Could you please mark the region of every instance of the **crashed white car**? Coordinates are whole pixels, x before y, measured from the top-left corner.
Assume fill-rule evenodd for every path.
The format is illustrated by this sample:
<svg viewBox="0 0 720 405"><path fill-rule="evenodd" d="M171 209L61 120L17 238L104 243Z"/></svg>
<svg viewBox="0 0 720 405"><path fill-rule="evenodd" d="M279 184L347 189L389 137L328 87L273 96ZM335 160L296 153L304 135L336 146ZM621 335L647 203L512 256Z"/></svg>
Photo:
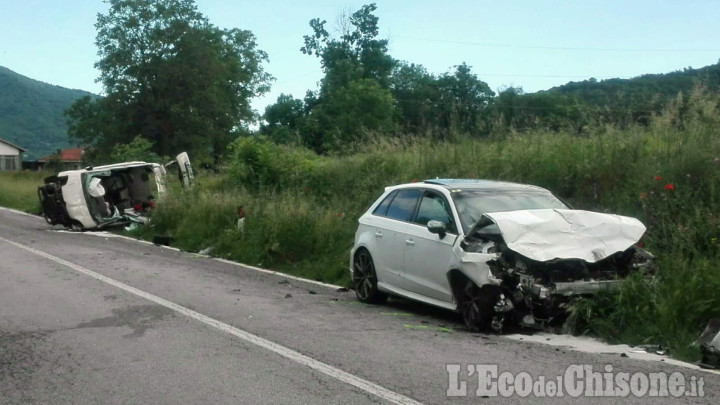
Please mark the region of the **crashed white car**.
<svg viewBox="0 0 720 405"><path fill-rule="evenodd" d="M547 326L566 317L565 305L571 297L592 294L601 289L614 287L628 273L647 266L652 262L653 256L636 245L645 231L645 226L635 218L572 209L549 191L536 186L485 180L435 180L387 187L384 193L360 218L350 259L350 270L354 289L359 300L368 303L380 303L391 294L460 312L467 326L473 330L488 329L500 331L507 322L537 327Z"/></svg>
<svg viewBox="0 0 720 405"><path fill-rule="evenodd" d="M177 165L178 175L184 185L189 185L193 178L193 173L187 153L183 152L177 156L176 160L165 165L135 161L61 172L44 180L44 184L38 188L38 194L43 211L43 216L50 225L59 224L71 229L80 230L89 230L136 223L143 224L147 222L147 210L155 206L155 202L165 191L166 167Z"/></svg>

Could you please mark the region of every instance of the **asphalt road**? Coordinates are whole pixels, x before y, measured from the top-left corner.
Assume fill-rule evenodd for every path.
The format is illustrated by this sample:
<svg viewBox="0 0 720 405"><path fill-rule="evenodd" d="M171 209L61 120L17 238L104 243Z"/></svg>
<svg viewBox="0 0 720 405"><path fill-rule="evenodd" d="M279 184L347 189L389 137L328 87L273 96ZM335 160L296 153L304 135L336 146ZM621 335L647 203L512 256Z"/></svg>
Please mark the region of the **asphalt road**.
<svg viewBox="0 0 720 405"><path fill-rule="evenodd" d="M188 253L107 235L59 232L36 217L0 210L0 403L63 404L118 404L241 403L306 404L558 402L619 403L720 403L720 375L659 362L637 360L614 354L585 353L497 336L466 332L453 314L396 299L381 307L357 303L354 294ZM703 397L662 398L629 396L622 398L572 397L566 386L562 397L550 398L551 391L522 398L524 384L509 398L478 395L479 365L496 365L500 374L506 371L519 378L557 380L573 365L584 365L600 372L643 373L677 373L702 391ZM461 396L448 397L448 390Z"/></svg>

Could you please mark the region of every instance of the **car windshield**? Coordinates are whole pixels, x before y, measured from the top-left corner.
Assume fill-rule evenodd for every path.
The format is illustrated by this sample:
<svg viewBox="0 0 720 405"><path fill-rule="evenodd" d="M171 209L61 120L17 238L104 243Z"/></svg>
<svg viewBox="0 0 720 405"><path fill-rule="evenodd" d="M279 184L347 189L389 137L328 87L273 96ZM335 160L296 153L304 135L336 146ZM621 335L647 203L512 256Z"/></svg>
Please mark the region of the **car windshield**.
<svg viewBox="0 0 720 405"><path fill-rule="evenodd" d="M464 230L468 232L477 221L486 213L510 211L533 209L567 209L569 207L552 194L548 193L529 191L501 191L471 190L462 190L451 193Z"/></svg>

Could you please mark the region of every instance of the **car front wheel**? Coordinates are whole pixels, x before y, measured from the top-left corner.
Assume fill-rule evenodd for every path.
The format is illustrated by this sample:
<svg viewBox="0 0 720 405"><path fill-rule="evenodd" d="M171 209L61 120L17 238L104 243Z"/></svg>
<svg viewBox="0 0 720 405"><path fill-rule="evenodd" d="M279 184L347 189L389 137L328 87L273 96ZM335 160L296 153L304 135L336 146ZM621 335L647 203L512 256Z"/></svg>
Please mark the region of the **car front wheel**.
<svg viewBox="0 0 720 405"><path fill-rule="evenodd" d="M492 296L469 280L466 281L462 291L464 296L461 302L460 309L465 325L472 331L479 331L486 330L490 324L492 316Z"/></svg>
<svg viewBox="0 0 720 405"><path fill-rule="evenodd" d="M353 278L352 282L357 298L364 303L376 304L384 302L387 298L387 294L380 292L377 287L377 277L373 261L369 252L365 249L361 249L356 252L353 262Z"/></svg>

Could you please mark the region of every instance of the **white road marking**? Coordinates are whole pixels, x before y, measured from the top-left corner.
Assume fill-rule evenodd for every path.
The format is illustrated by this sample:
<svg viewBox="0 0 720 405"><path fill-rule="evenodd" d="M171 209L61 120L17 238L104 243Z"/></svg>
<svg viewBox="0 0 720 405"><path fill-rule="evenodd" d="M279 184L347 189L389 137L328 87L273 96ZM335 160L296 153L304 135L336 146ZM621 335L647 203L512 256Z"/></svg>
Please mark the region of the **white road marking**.
<svg viewBox="0 0 720 405"><path fill-rule="evenodd" d="M378 385L317 360L286 347L222 322L141 290L78 265L44 252L22 244L0 237L0 241L4 242L45 258L120 289L172 310L210 326L237 337L247 342L273 352L292 361L320 372L328 376L355 387L375 396L395 404L421 404L419 402Z"/></svg>

